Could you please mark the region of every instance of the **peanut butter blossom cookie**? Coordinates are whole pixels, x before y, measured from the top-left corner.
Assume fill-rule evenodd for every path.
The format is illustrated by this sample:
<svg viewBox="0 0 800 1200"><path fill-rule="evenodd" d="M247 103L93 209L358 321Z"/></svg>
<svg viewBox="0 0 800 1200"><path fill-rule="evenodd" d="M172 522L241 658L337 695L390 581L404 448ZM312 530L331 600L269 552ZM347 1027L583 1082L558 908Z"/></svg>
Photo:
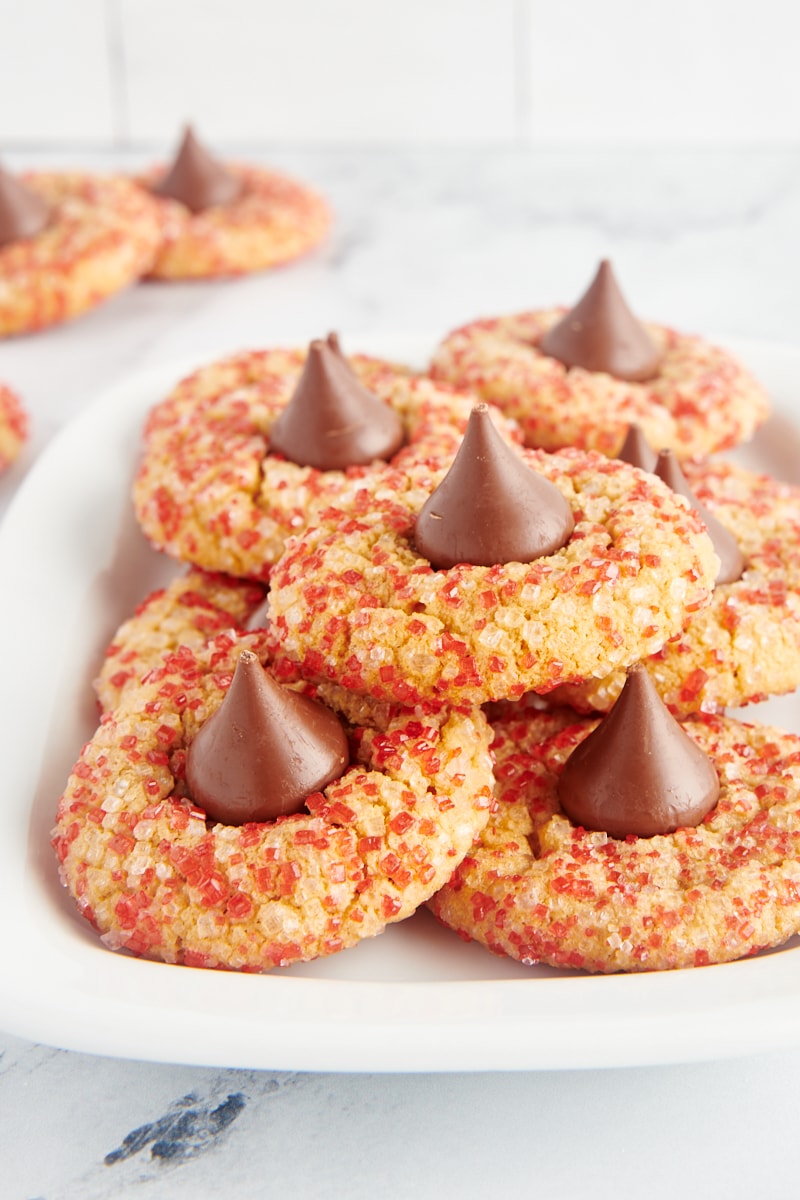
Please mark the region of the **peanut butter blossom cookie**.
<svg viewBox="0 0 800 1200"><path fill-rule="evenodd" d="M152 264L160 235L158 204L130 181L75 172L28 172L18 177L0 169L0 336L35 331L79 315L138 279Z"/></svg>
<svg viewBox="0 0 800 1200"><path fill-rule="evenodd" d="M527 445L555 449L567 446L596 449L612 457L618 452L630 422L639 424L651 444L672 449L681 460L732 447L747 439L768 415L768 400L761 386L732 355L700 338L657 325L640 323L626 305L608 261L603 261L588 291L572 310L549 309L475 321L450 333L434 353L430 375L475 393L518 421Z"/></svg>
<svg viewBox="0 0 800 1200"><path fill-rule="evenodd" d="M305 677L332 681L373 698L411 704L427 701L469 704L520 696L529 689L545 692L566 681L608 674L607 663L623 666L659 648L708 602L719 562L699 517L661 481L596 453L570 449L557 454L513 448L496 434L487 406L477 406L453 464L433 473L430 488L410 490L389 517L365 519L345 509L322 514L318 525L291 541L272 574L269 604L270 628L281 663L294 664Z"/></svg>
<svg viewBox="0 0 800 1200"><path fill-rule="evenodd" d="M0 471L4 470L17 456L27 437L28 429L28 421L27 414L16 394L8 387L0 383Z"/></svg>
<svg viewBox="0 0 800 1200"><path fill-rule="evenodd" d="M155 546L184 561L239 576L267 579L289 536L301 531L332 503L349 505L358 513L377 506L397 507L416 477L427 478L427 463L456 452L473 404L471 399L385 363L358 356L346 361L335 336L312 342L308 351L279 349L239 354L201 369L180 383L170 396L152 411L145 427L143 456L134 489L134 507L143 530ZM505 437L516 436L504 421Z"/></svg>
<svg viewBox="0 0 800 1200"><path fill-rule="evenodd" d="M800 737L710 714L676 722L659 698L646 671L634 669L612 712L601 720L575 717L567 711L538 715L527 707L493 722L498 804L480 841L429 905L439 919L467 940L474 938L493 952L523 961L602 972L666 969L729 961L784 942L800 928Z"/></svg>
<svg viewBox="0 0 800 1200"><path fill-rule="evenodd" d="M150 276L166 280L236 275L263 270L294 259L317 245L327 233L331 218L327 203L310 188L278 172L251 165L222 163L212 156L188 128L171 167L152 170L143 182L160 201L162 228L161 244Z"/></svg>
<svg viewBox="0 0 800 1200"><path fill-rule="evenodd" d="M53 843L65 885L108 947L172 963L260 971L337 952L381 931L387 923L405 918L447 880L487 821L492 798L490 731L482 712L421 715L403 709L380 715L373 724L352 724L305 685L287 689L267 670L262 631L236 637L222 633L193 650L186 645L167 655L102 721L75 766L60 802Z"/></svg>
<svg viewBox="0 0 800 1200"><path fill-rule="evenodd" d="M669 451L657 455L641 441L634 459L646 470L656 471L678 493L685 496L705 522L722 563L710 604L692 617L687 626L644 662L660 693L672 711L685 714L702 709L710 711L747 704L794 690L800 683L800 489L721 460L698 461L679 467ZM559 689L558 699L582 710L607 711L622 688L625 673L617 671L605 678ZM634 437L625 442L631 454Z"/></svg>

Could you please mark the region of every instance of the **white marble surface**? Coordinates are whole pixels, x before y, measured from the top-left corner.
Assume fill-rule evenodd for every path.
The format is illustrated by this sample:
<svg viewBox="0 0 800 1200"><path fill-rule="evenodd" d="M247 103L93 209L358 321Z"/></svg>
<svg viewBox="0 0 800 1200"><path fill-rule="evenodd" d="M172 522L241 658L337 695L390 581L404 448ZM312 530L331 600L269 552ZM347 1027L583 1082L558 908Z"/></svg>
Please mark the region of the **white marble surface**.
<svg viewBox="0 0 800 1200"><path fill-rule="evenodd" d="M469 316L576 298L601 256L612 256L629 299L643 316L722 337L750 337L800 345L797 281L800 222L800 150L595 151L275 152L261 155L324 188L337 208L337 228L322 252L279 272L236 282L180 286L141 285L68 327L0 344L0 377L20 390L32 416L32 439L20 463L0 478L0 513L7 507L31 463L66 422L104 388L140 369L189 355L208 357L231 348L309 339L336 327L353 350L361 333L415 332L430 340ZM796 1196L795 1168L783 1148L793 1144L800 1050L713 1063L623 1070L474 1075L344 1076L222 1070L126 1062L49 1049L0 1032L0 1194L14 1200L142 1196L164 1200L209 1195L222 1184L243 1198L292 1189L302 1197L437 1197L446 1188L469 1197L522 1188L561 1198L640 1195L644 1179L653 1199L682 1194ZM93 165L131 164L134 160L96 156ZM34 159L9 155L18 167Z"/></svg>

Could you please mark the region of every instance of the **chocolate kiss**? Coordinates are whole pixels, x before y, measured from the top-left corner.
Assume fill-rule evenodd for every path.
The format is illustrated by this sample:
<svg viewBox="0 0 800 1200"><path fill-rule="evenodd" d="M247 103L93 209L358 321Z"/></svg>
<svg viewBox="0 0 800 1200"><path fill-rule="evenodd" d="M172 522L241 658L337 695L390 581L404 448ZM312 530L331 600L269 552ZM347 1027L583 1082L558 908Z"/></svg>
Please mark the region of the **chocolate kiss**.
<svg viewBox="0 0 800 1200"><path fill-rule="evenodd" d="M540 339L539 349L545 354L558 360L568 367L580 367L590 371L605 372L621 380L641 382L651 379L659 373L660 355L648 332L630 310L617 284L610 262L603 259L590 286L575 306Z"/></svg>
<svg viewBox="0 0 800 1200"><path fill-rule="evenodd" d="M634 423L629 425L624 441L616 457L620 460L650 473L654 472L658 456L646 439L641 427Z"/></svg>
<svg viewBox="0 0 800 1200"><path fill-rule="evenodd" d="M4 245L15 241L34 237L46 227L50 219L51 213L50 208L44 199L33 189L2 168L0 168L0 245Z"/></svg>
<svg viewBox="0 0 800 1200"><path fill-rule="evenodd" d="M343 356L335 333L325 340L317 339L311 342L301 376L287 406L276 419L270 431L270 450L301 466L308 466L321 470L335 470L389 459L405 441L403 425L396 412L362 385Z"/></svg>
<svg viewBox="0 0 800 1200"><path fill-rule="evenodd" d="M740 578L744 570L744 558L734 537L698 500L692 491L672 451L663 449L658 456L654 472L660 478L676 493L685 497L696 511L706 526L716 552L720 560L720 567L715 583L722 584L734 582Z"/></svg>
<svg viewBox="0 0 800 1200"><path fill-rule="evenodd" d="M436 568L449 568L459 563L486 566L510 562L528 562L559 550L568 540L574 528L571 507L558 489L524 462L502 439L492 423L487 404L479 404L472 410L465 435L449 471L426 502L417 517L414 539L418 552Z"/></svg>
<svg viewBox="0 0 800 1200"><path fill-rule="evenodd" d="M281 686L263 669L257 656L247 649L241 653L232 682L220 706L201 727L187 752L186 777L192 799L215 821L233 825L257 821L267 821L303 810L306 798L343 774L349 762L347 739L343 727L335 714L318 702Z"/></svg>
<svg viewBox="0 0 800 1200"><path fill-rule="evenodd" d="M241 191L241 181L206 150L197 139L191 127L187 127L180 147L171 167L162 179L151 188L155 193L178 200L194 214L211 207L229 204L237 199Z"/></svg>
<svg viewBox="0 0 800 1200"><path fill-rule="evenodd" d="M668 711L646 669L639 663L630 668L624 688L612 709L568 757L558 781L558 796L562 808L575 824L620 838L632 835L647 837L673 832L676 828L697 826L718 802L719 780L713 763Z"/></svg>

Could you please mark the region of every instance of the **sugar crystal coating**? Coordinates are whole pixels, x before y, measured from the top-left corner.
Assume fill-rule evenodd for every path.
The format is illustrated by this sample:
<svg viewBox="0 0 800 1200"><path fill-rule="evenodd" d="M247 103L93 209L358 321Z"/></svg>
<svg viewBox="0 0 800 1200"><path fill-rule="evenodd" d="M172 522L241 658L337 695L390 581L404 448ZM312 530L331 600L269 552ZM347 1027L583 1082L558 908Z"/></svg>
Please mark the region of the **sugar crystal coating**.
<svg viewBox="0 0 800 1200"><path fill-rule="evenodd" d="M537 349L542 338L563 317L563 309L549 309L478 320L452 331L437 347L431 365L432 377L475 392L481 399L494 404L519 423L526 445L554 449L569 446L596 449L612 457L618 453L630 423L639 424L652 447L673 449L681 461L735 446L748 439L770 412L766 392L735 357L703 339L649 323L644 325L662 357L658 377L644 383L620 381L607 374L566 367Z"/></svg>
<svg viewBox="0 0 800 1200"><path fill-rule="evenodd" d="M673 637L645 662L662 697L674 713L684 715L699 710L712 712L765 699L767 695L789 693L800 685L800 488L721 460L707 460L684 464L682 469L697 499L732 532L745 560L742 576L732 583L715 585L710 604L693 615L683 631ZM625 673L617 670L604 679L589 680L557 690L557 699L580 709L606 711L622 687Z"/></svg>
<svg viewBox="0 0 800 1200"><path fill-rule="evenodd" d="M185 753L209 712L217 708L230 683L239 652L249 648L267 662L262 632L234 638L222 633L194 651L185 646L167 655L140 685L122 694L118 708L107 712L76 763L60 801L53 843L65 885L107 946L171 963L258 971L334 953L381 931L388 922L403 919L445 882L488 819L493 781L487 724L481 712L420 714L405 710L377 713L375 724L350 726L353 763L341 778L307 799L308 813L269 822L211 826L188 796L185 781Z"/></svg>
<svg viewBox="0 0 800 1200"><path fill-rule="evenodd" d="M407 442L388 463L366 464L332 472L302 467L270 453L270 428L288 403L306 360L305 348L244 352L205 366L183 380L148 416L144 436L144 449L134 489L134 509L147 537L173 557L210 569L266 581L289 536L300 532L332 504L345 504L364 514L376 506L391 510L402 506L404 492L426 482L442 457L456 453L474 403L472 399L385 362L354 354L349 361L359 380L400 418ZM510 440L516 436L516 430L497 413L497 422Z"/></svg>
<svg viewBox="0 0 800 1200"><path fill-rule="evenodd" d="M491 951L523 961L596 972L660 970L730 961L782 943L800 930L800 737L772 729L708 715L687 720L683 727L715 764L721 785L718 804L700 826L657 837L619 840L575 827L560 809L556 785L565 760L597 723L564 709L538 715L525 708L493 722L498 805L478 843L429 906L442 922L466 939L475 938Z"/></svg>
<svg viewBox="0 0 800 1200"><path fill-rule="evenodd" d="M419 493L407 493L405 514L399 502L390 519L370 519L343 507L320 515L319 524L289 542L271 577L270 618L276 656L295 665L309 678L332 681L372 698L410 704L424 701L471 704L518 696L531 689L546 692L564 682L607 674L604 663L623 667L657 649L685 625L690 615L708 603L718 561L702 524L683 499L675 496L660 480L597 454L568 450L552 456L540 451L524 451L526 461L560 489L575 516L575 530L563 549L531 563L509 563L488 568L463 564L437 572L413 547L414 522L423 502ZM438 477L432 474L428 495Z"/></svg>

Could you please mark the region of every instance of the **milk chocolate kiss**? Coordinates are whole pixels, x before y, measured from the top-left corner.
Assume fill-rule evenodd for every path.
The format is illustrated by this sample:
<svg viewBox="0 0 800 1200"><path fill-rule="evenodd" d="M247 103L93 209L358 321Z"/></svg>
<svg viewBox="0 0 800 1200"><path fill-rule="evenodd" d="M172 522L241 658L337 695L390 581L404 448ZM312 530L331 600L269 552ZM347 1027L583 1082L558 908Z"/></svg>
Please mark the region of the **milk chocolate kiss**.
<svg viewBox="0 0 800 1200"><path fill-rule="evenodd" d="M203 724L189 748L186 763L186 778L192 800L204 809L210 819L232 825L256 821L267 821L302 810L307 797L341 775L349 763L347 739L343 728L335 714L316 701L281 686L262 667L257 655L249 651L242 651L230 686L219 708Z"/></svg>
<svg viewBox="0 0 800 1200"><path fill-rule="evenodd" d="M241 191L241 181L199 143L191 127L187 127L180 147L171 167L160 181L153 185L152 190L156 193L179 201L194 214L211 207L229 204L237 199Z"/></svg>
<svg viewBox="0 0 800 1200"><path fill-rule="evenodd" d="M479 404L472 410L465 436L449 471L420 510L415 526L414 539L417 551L437 569L446 569L459 563L486 566L510 562L528 562L559 550L568 540L575 526L570 506L558 489L524 462L502 439L493 425L487 404Z"/></svg>
<svg viewBox="0 0 800 1200"><path fill-rule="evenodd" d="M616 457L620 460L650 473L654 472L658 455L651 447L640 427L635 423L629 425L624 441Z"/></svg>
<svg viewBox="0 0 800 1200"><path fill-rule="evenodd" d="M290 401L274 422L270 431L270 450L279 453L296 464L323 470L336 470L390 458L404 442L404 428L396 412L362 385L342 354L336 334L330 334L326 340L318 339L311 342L303 370Z"/></svg>
<svg viewBox="0 0 800 1200"><path fill-rule="evenodd" d="M626 684L612 709L570 755L557 782L560 806L575 824L620 838L632 835L648 837L698 825L717 803L720 782L712 762L684 731L664 705L647 670L639 663L629 669Z"/></svg>
<svg viewBox="0 0 800 1200"><path fill-rule="evenodd" d="M676 493L685 497L696 511L706 526L716 552L720 560L720 567L715 583L722 584L734 582L740 578L744 569L744 559L734 537L698 500L692 491L672 451L663 449L658 456L654 472L660 478Z"/></svg>
<svg viewBox="0 0 800 1200"><path fill-rule="evenodd" d="M558 360L568 367L578 367L597 372L605 372L623 381L644 382L658 375L660 354L647 331L630 310L620 290L609 261L603 259L590 286L575 306L542 337L538 347L543 353Z"/></svg>
<svg viewBox="0 0 800 1200"><path fill-rule="evenodd" d="M6 170L0 167L0 245L5 245L15 241L34 237L44 229L49 222L51 214L48 204L38 193Z"/></svg>

